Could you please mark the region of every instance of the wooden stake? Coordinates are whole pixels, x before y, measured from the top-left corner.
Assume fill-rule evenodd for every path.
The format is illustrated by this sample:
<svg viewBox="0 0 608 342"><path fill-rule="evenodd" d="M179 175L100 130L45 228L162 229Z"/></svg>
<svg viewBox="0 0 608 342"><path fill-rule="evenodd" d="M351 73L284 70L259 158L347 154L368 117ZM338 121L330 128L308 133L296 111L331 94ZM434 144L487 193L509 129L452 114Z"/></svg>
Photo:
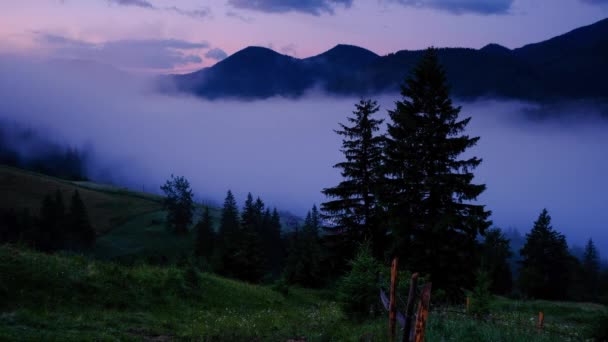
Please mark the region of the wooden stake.
<svg viewBox="0 0 608 342"><path fill-rule="evenodd" d="M414 341L417 342L424 342L425 336L425 332L426 322L428 318L430 303L431 287L432 287L431 283L426 283L422 291L416 321Z"/></svg>
<svg viewBox="0 0 608 342"><path fill-rule="evenodd" d="M392 262L391 267L391 282L390 286L389 317L389 337L391 342L395 342L396 324L396 290L398 281L397 276L398 263L398 259L399 258L395 257Z"/></svg>
<svg viewBox="0 0 608 342"><path fill-rule="evenodd" d="M538 323L537 327L539 331L542 331L544 326L544 314L541 310L539 313L538 322Z"/></svg>
<svg viewBox="0 0 608 342"><path fill-rule="evenodd" d="M418 273L414 273L411 278L409 291L408 298L405 311L405 319L403 336L402 341L404 342L408 342L411 340L411 336L412 318L416 294L417 285Z"/></svg>
<svg viewBox="0 0 608 342"><path fill-rule="evenodd" d="M469 313L470 309L470 298L468 295L466 298L466 313Z"/></svg>

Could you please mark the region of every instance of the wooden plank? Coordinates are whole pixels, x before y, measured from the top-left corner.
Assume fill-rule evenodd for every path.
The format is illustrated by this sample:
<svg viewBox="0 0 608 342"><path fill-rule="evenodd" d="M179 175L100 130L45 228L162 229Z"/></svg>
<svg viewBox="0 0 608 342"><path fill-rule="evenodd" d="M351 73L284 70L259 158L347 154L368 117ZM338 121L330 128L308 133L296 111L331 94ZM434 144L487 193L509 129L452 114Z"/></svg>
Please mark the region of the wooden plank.
<svg viewBox="0 0 608 342"><path fill-rule="evenodd" d="M417 287L418 273L414 273L411 278L410 282L410 286L408 296L408 298L405 310L405 319L403 335L402 340L404 342L408 342L411 340L411 336L412 318L415 300Z"/></svg>
<svg viewBox="0 0 608 342"><path fill-rule="evenodd" d="M430 299L432 284L427 282L423 287L419 304L417 316L416 320L414 342L423 342L425 338L425 329L429 311L430 303Z"/></svg>
<svg viewBox="0 0 608 342"><path fill-rule="evenodd" d="M396 330L396 290L398 282L397 274L398 266L398 258L396 257L392 259L391 270L391 279L389 296L389 339L391 342L395 342Z"/></svg>
<svg viewBox="0 0 608 342"><path fill-rule="evenodd" d="M386 293L386 292L381 289L380 290L380 300L383 305L383 306L388 312L389 306L389 299ZM405 324L405 315L397 310L396 314L397 322L403 327Z"/></svg>

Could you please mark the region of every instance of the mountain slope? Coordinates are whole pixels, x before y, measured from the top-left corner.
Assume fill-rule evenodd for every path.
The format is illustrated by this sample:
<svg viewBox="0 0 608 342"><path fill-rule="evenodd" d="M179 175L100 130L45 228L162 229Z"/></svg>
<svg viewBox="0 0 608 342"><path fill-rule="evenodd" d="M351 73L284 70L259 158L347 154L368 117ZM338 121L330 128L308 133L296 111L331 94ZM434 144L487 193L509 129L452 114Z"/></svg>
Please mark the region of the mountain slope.
<svg viewBox="0 0 608 342"><path fill-rule="evenodd" d="M489 44L482 49L450 48L439 49L439 56L446 69L455 96L466 98L472 98L488 96L545 101L560 99L579 99L583 98L608 99L608 90L602 86L602 81L608 74L605 64L608 59L608 18L546 41L511 50L496 44ZM265 98L273 96L297 97L313 87L319 87L330 94L358 96L398 91L399 85L424 52L403 50L384 56L379 56L368 50L355 46L339 45L324 53L305 59L298 59L282 55L266 48L250 47L240 51L214 66L191 74L170 76L179 91L190 93L207 98L233 97L248 98Z"/></svg>

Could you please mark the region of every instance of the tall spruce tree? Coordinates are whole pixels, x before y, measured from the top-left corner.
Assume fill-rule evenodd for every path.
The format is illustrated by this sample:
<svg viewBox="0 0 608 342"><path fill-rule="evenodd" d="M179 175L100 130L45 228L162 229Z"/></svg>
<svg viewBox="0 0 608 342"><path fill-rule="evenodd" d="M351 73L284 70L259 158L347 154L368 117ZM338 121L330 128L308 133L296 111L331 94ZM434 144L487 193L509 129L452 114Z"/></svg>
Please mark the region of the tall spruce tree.
<svg viewBox="0 0 608 342"><path fill-rule="evenodd" d="M329 229L334 232L329 237L336 240L332 245L339 256L345 260L350 260L353 256L356 246L367 239L372 248L373 253L378 257L382 256L385 246L385 228L379 221L379 215L380 209L378 205L377 196L381 179L381 171L383 144L383 135L377 134L383 121L372 117L380 109L376 101L368 100L361 100L356 106L353 116L347 119L351 125L340 124L341 129L334 132L344 137L341 150L346 160L333 166L340 169L343 180L335 187L327 188L322 191L331 200L322 204L321 208L324 213L324 218L329 222Z"/></svg>
<svg viewBox="0 0 608 342"><path fill-rule="evenodd" d="M568 287L570 279L571 265L571 259L565 237L561 234L553 229L551 225L551 218L546 209L543 209L532 229L526 236L526 241L520 252L522 257L519 280L521 290L527 295L534 298L549 299L566 299L568 292Z"/></svg>
<svg viewBox="0 0 608 342"><path fill-rule="evenodd" d="M212 221L209 209L210 208L206 206L200 221L196 226L195 256L200 257L204 257L209 261L213 253L214 244L215 240L215 233L212 226Z"/></svg>
<svg viewBox="0 0 608 342"><path fill-rule="evenodd" d="M473 202L485 189L485 185L471 183L475 175L471 172L482 162L478 157L459 158L462 154L477 143L479 138L462 134L471 118L459 119L461 107L455 107L450 100L445 71L439 63L436 49L429 48L401 89L402 100L397 102L394 110L388 111L391 121L388 125L385 153L385 185L381 202L387 207L395 255L400 255L410 269L431 275L433 285L457 296L460 288L472 286L475 256L478 250L475 238L491 224L488 220L490 213L484 206Z"/></svg>
<svg viewBox="0 0 608 342"><path fill-rule="evenodd" d="M242 211L240 236L238 248L236 251L234 260L236 264L233 273L238 278L249 281L254 282L261 280L267 270L266 261L260 234L262 221L262 213L264 206L263 202L259 197L254 203L253 196L249 192Z"/></svg>
<svg viewBox="0 0 608 342"><path fill-rule="evenodd" d="M582 264L584 287L587 300L597 300L599 290L598 286L600 273L600 259L599 254L592 239L588 239L583 256Z"/></svg>
<svg viewBox="0 0 608 342"><path fill-rule="evenodd" d="M215 268L221 273L227 275L232 275L236 267L234 260L234 257L239 247L240 228L239 213L236 201L234 196L230 190L228 190L223 206L218 235L216 247L214 253L214 260Z"/></svg>

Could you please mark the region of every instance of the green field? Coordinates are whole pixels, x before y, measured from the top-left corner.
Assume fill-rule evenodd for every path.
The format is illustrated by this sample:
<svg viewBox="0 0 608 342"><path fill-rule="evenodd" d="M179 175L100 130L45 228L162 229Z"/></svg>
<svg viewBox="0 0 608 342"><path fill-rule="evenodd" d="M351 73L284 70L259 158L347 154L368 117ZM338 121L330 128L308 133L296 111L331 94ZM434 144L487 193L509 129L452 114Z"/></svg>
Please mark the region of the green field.
<svg viewBox="0 0 608 342"><path fill-rule="evenodd" d="M286 296L265 286L252 285L209 274L195 272L192 268L159 267L143 265L130 267L73 256L47 255L2 245L0 249L0 340L36 341L141 340L283 341L293 338L306 337L308 341L331 341L386 340L386 320L382 318L361 322L349 320L329 291L292 288ZM562 303L541 301L520 302L500 298L493 301L493 319L480 321L459 313L460 307L449 307L454 312L442 313L445 308L437 308L431 313L427 333L428 341L547 341L566 340L579 341L589 334L590 323L606 308L593 304ZM539 309L546 312L546 332L536 332L534 320Z"/></svg>

